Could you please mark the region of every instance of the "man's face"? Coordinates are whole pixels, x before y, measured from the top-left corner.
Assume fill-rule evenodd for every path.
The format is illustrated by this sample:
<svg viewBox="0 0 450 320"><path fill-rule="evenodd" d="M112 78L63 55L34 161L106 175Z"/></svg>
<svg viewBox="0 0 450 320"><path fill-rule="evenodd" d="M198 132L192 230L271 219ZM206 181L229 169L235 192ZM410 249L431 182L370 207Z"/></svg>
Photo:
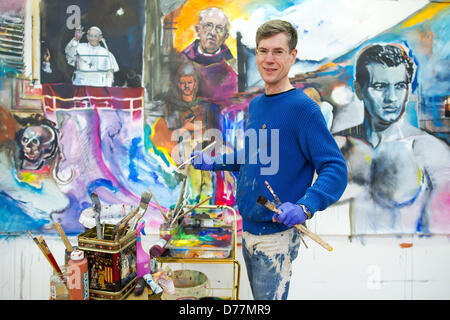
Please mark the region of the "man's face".
<svg viewBox="0 0 450 320"><path fill-rule="evenodd" d="M215 13L210 13L205 16L199 24L195 27L197 35L200 40L200 45L203 52L212 54L216 52L228 37L227 20L225 16Z"/></svg>
<svg viewBox="0 0 450 320"><path fill-rule="evenodd" d="M177 85L183 97L183 100L188 97L192 98L194 94L195 82L195 80L193 76L186 75L181 77L180 78Z"/></svg>
<svg viewBox="0 0 450 320"><path fill-rule="evenodd" d="M94 29L92 29L88 31L87 35L87 39L90 45L95 47L96 46L98 45L101 39L101 34L96 30Z"/></svg>
<svg viewBox="0 0 450 320"><path fill-rule="evenodd" d="M276 86L278 84L282 83L287 79L290 68L294 63L296 58L297 50L295 49L290 52L286 33L280 33L271 37L260 40L257 47L256 62L258 70L266 85Z"/></svg>
<svg viewBox="0 0 450 320"><path fill-rule="evenodd" d="M387 123L391 123L397 121L404 109L408 96L409 86L407 80L407 72L404 64L394 67L389 67L379 64L369 64L367 67L370 79L369 78L367 84L361 91L363 101L366 109L373 119Z"/></svg>

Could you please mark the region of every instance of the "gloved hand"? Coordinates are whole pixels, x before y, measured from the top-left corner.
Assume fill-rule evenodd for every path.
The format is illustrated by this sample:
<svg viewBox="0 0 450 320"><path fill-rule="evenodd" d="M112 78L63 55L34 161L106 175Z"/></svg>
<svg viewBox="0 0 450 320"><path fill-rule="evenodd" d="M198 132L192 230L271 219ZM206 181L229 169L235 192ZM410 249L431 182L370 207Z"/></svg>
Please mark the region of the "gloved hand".
<svg viewBox="0 0 450 320"><path fill-rule="evenodd" d="M203 152L199 151L195 151L191 154L191 158L192 156L199 155L197 156L191 160L191 163L195 169L207 171L211 171L213 168L213 162L211 157L207 154Z"/></svg>
<svg viewBox="0 0 450 320"><path fill-rule="evenodd" d="M277 222L282 223L290 227L294 226L294 225L303 223L307 218L306 214L304 213L303 208L298 205L289 202L285 202L278 207L283 212L280 214L274 214L272 219Z"/></svg>

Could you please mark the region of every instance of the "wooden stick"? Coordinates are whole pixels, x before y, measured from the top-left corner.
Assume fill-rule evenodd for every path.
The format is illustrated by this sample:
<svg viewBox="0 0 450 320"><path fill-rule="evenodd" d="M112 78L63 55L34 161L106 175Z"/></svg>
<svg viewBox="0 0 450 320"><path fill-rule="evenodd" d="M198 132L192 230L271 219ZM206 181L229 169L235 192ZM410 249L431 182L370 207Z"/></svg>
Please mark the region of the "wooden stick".
<svg viewBox="0 0 450 320"><path fill-rule="evenodd" d="M57 272L59 272L56 268L52 261L50 259L40 242L33 236L29 230L26 230L27 233L32 239L38 247L45 257L53 269Z"/></svg>
<svg viewBox="0 0 450 320"><path fill-rule="evenodd" d="M269 183L266 181L265 180L265 184L267 188L274 198L278 205L281 205L282 203L271 187Z"/></svg>
<svg viewBox="0 0 450 320"><path fill-rule="evenodd" d="M191 157L181 164L176 168L178 170L180 168L184 165L191 161L191 160L195 158L200 154L197 154ZM215 141L213 141L213 142L201 150L201 152L205 151L206 150L212 146L217 142Z"/></svg>
<svg viewBox="0 0 450 320"><path fill-rule="evenodd" d="M156 198L149 187L148 189L150 194L154 200L160 212L166 221L169 222L169 219L162 209L162 208L159 204Z"/></svg>
<svg viewBox="0 0 450 320"><path fill-rule="evenodd" d="M61 226L58 222L55 222L55 226L66 248L68 253L72 252L73 250L73 248L71 244Z"/></svg>
<svg viewBox="0 0 450 320"><path fill-rule="evenodd" d="M278 205L282 205L282 203L281 201L275 193L274 191L268 182L269 181L265 181L265 184L267 188L274 198ZM305 246L307 249L308 247L300 232L298 234L300 239Z"/></svg>
<svg viewBox="0 0 450 320"><path fill-rule="evenodd" d="M181 217L191 212L198 207L211 199L214 196L209 196L209 197L198 203L198 204L191 208L187 211L179 215L175 218L173 220L171 224L175 221L179 219Z"/></svg>
<svg viewBox="0 0 450 320"><path fill-rule="evenodd" d="M333 249L330 245L317 235L312 232L301 224L296 224L298 225L294 225L295 228L308 236L314 241L320 245L324 248L329 251L332 251ZM269 201L264 197L260 196L257 201L257 202L261 204L270 210L278 214L282 213L282 211L281 210L277 208L275 204Z"/></svg>
<svg viewBox="0 0 450 320"><path fill-rule="evenodd" d="M56 260L51 252L42 235L40 235L37 239L38 243L39 242L47 256L48 256L50 260L54 266L56 271L60 274L62 275L62 272L57 263Z"/></svg>

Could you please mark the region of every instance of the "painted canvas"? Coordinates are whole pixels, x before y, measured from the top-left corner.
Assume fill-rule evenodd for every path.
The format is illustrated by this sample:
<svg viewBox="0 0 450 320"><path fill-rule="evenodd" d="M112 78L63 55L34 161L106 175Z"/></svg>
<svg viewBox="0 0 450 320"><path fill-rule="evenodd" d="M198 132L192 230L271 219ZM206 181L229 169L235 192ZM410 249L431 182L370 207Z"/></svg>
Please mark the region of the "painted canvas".
<svg viewBox="0 0 450 320"><path fill-rule="evenodd" d="M449 3L423 0L375 1L277 0L201 0L71 1L41 0L40 5L40 50L34 60L40 61L40 77L31 81L41 92L41 109L28 111L16 107L15 93L20 85L19 72L9 72L3 67L0 77L0 233L20 233L30 229L54 233L53 223L58 221L69 234L84 231L78 217L91 205L90 194L95 191L105 206L136 206L142 193L150 187L156 199L165 209L174 206L181 192L187 203L196 203L212 195L211 204L233 205L238 172L201 172L189 166L178 168L194 150L203 148L215 141L212 154L220 154L243 146L241 136L249 101L265 89L255 66L255 33L258 26L269 19L283 19L292 22L299 32L298 55L290 74L293 85L309 94L320 107L332 133L346 158L349 171L349 185L341 201L351 200L351 233L355 234L450 233L449 70L448 29ZM2 17L16 15L26 21L30 1L24 0L21 7L2 10ZM149 210L155 225L163 220L152 201ZM184 174L190 178L187 190L180 190ZM0 66L6 66L5 59L0 45ZM0 0L3 9L12 1ZM5 29L1 29L0 39L4 39Z"/></svg>

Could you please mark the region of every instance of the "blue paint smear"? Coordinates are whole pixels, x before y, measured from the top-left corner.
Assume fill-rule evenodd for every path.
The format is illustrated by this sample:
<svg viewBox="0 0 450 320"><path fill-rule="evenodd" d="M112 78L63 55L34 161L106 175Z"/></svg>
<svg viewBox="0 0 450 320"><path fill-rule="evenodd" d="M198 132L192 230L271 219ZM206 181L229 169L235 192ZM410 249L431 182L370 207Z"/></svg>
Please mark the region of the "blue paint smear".
<svg viewBox="0 0 450 320"><path fill-rule="evenodd" d="M27 215L25 211L21 208L20 204L21 202L16 200L12 198L4 192L0 192L0 232L24 232L27 230L37 230L41 229L44 225L50 222L49 220L45 219L40 219L36 220Z"/></svg>
<svg viewBox="0 0 450 320"><path fill-rule="evenodd" d="M136 163L135 165L134 159L138 157L140 153L141 153L139 149L139 145L142 140L140 137L136 137L138 138L133 138L131 144L129 151L129 175L128 177L131 181L136 182L142 182L138 177L138 173Z"/></svg>
<svg viewBox="0 0 450 320"><path fill-rule="evenodd" d="M99 187L104 187L111 191L116 192L118 191L116 187L114 187L111 181L106 179L97 179L88 184L87 191L89 195L93 192Z"/></svg>

